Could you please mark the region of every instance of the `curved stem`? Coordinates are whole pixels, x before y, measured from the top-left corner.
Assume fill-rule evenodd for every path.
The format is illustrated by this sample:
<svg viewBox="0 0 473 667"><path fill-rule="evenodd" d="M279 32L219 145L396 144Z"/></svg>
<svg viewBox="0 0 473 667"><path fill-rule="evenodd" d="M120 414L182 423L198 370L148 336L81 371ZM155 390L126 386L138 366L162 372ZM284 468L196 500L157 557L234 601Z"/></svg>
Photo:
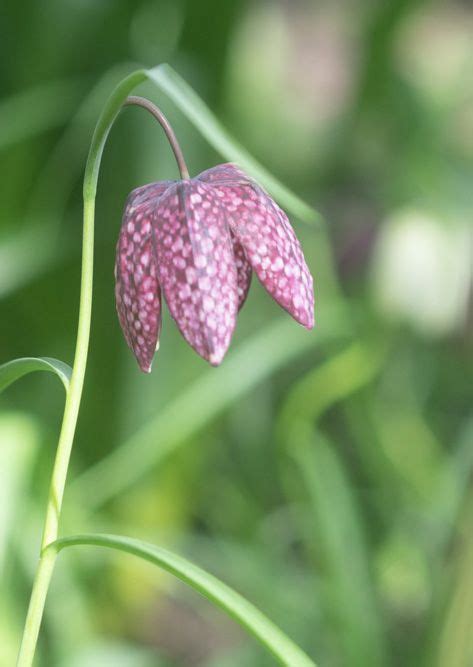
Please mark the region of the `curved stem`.
<svg viewBox="0 0 473 667"><path fill-rule="evenodd" d="M155 119L159 122L163 129L174 153L182 179L185 180L189 179L189 172L186 165L183 154L175 134L169 122L159 108L147 99L137 96L129 96L125 101L124 105L135 105L143 107L152 114Z"/></svg>
<svg viewBox="0 0 473 667"><path fill-rule="evenodd" d="M17 663L17 667L30 667L33 663L44 607L57 553L46 548L58 538L59 521L68 469L82 393L89 345L92 304L95 200L98 176L104 146L111 128L130 91L147 77L143 71L137 71L126 78L118 85L108 100L97 123L92 140L84 176L84 211L81 280L78 328L74 361L70 384L67 393L61 430L50 484L45 522L42 536L40 557L35 576Z"/></svg>

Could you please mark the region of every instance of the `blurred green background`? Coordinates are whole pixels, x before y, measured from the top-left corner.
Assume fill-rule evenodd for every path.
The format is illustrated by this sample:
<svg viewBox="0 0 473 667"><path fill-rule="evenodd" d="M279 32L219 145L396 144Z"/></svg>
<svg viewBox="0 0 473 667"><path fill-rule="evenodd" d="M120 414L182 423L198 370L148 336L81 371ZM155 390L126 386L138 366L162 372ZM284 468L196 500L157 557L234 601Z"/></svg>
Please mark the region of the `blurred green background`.
<svg viewBox="0 0 473 667"><path fill-rule="evenodd" d="M150 376L141 375L119 329L113 298L114 250L124 202L131 188L153 180L177 177L173 156L156 124L142 110L130 109L116 122L103 159L97 207L96 276L91 353L62 523L62 534L92 530L128 534L179 551L238 589L295 639L323 667L421 666L466 667L473 664L473 484L471 237L473 157L473 14L470 2L347 0L343 1L93 0L2 1L0 7L0 363L22 356L45 355L72 362L78 306L81 229L81 177L94 123L111 88L138 64L152 66L167 61L191 84L230 131L266 166L323 214L326 225L318 229L293 219L316 284L316 329L309 334L285 316L254 280L227 358L219 369L211 369L189 349L166 314L160 350ZM260 666L273 664L256 643L206 601L155 569L130 557L85 548L61 554L49 596L37 661L41 667ZM49 477L63 406L62 386L45 373L23 379L0 396L0 665L14 665L36 560ZM145 86L141 89L161 106L174 126L193 174L222 161L169 101Z"/></svg>

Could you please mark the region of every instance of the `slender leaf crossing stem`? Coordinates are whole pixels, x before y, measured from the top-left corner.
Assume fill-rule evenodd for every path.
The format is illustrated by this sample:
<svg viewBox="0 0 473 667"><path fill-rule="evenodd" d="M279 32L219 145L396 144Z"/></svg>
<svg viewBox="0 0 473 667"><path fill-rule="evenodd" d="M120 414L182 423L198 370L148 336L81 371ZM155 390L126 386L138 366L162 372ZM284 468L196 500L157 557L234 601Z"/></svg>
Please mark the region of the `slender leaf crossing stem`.
<svg viewBox="0 0 473 667"><path fill-rule="evenodd" d="M84 545L93 546L124 552L139 557L168 572L187 584L223 610L265 646L281 664L287 667L316 667L315 663L291 640L287 637L263 614L249 602L235 591L211 575L187 560L162 548L131 538L114 535L88 534L65 537L50 544L48 550L57 553L67 547Z"/></svg>

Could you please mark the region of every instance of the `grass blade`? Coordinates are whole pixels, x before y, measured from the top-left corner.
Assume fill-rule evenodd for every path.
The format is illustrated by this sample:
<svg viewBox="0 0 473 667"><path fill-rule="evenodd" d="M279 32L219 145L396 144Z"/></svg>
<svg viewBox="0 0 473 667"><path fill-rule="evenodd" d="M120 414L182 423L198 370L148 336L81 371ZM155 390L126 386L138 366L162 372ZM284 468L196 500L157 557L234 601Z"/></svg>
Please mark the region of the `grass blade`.
<svg viewBox="0 0 473 667"><path fill-rule="evenodd" d="M98 546L131 554L147 561L172 574L193 588L206 598L218 606L238 622L277 658L280 663L289 667L315 667L315 663L262 613L242 596L212 575L180 556L159 547L135 539L122 536L93 534L87 534L62 538L49 545L48 549L61 550L68 547L80 545Z"/></svg>
<svg viewBox="0 0 473 667"><path fill-rule="evenodd" d="M299 424L293 431L290 446L291 454L297 465L309 497L311 515L314 525L306 539L310 552L315 555L322 568L321 575L324 579L328 614L337 630L338 643L342 654L341 663L357 667L386 664L386 649L369 567L368 554L356 501L333 446L319 433L314 433L310 424Z"/></svg>
<svg viewBox="0 0 473 667"><path fill-rule="evenodd" d="M146 71L146 77L165 93L194 125L213 147L218 152L227 159L237 163L265 187L284 208L302 220L309 223L321 222L321 218L315 210L286 187L252 157L247 150L234 139L230 135L198 95L187 83L184 79L167 64L162 65Z"/></svg>
<svg viewBox="0 0 473 667"><path fill-rule="evenodd" d="M26 357L13 360L0 366L0 392L7 388L11 384L25 375L31 372L40 371L46 371L51 372L57 375L63 384L67 392L69 386L72 370L66 363L52 358L44 357Z"/></svg>
<svg viewBox="0 0 473 667"><path fill-rule="evenodd" d="M339 354L308 373L292 389L283 407L279 423L282 453L291 457L297 465L297 477L294 482L299 488L301 479L309 501L308 511L313 528L304 534L307 551L322 563L322 574L325 584L328 615L333 614L333 624L337 627L343 663L355 666L385 664L386 649L373 587L363 529L355 498L334 447L313 427L325 412L336 403L346 398L373 380L380 371L386 352L385 345L375 346L354 342Z"/></svg>

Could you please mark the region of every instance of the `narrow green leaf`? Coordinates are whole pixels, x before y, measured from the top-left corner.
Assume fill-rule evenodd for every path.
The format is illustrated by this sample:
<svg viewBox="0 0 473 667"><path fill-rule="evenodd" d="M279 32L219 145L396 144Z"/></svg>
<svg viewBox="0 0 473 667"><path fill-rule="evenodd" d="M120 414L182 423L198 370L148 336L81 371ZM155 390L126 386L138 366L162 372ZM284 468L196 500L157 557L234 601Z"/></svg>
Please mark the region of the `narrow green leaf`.
<svg viewBox="0 0 473 667"><path fill-rule="evenodd" d="M0 366L0 392L14 382L30 372L39 371L48 371L57 375L62 382L67 392L69 386L72 370L68 365L61 361L52 358L44 357L26 357L13 360Z"/></svg>
<svg viewBox="0 0 473 667"><path fill-rule="evenodd" d="M239 594L212 575L180 556L159 547L135 539L122 536L93 534L87 534L62 538L49 545L48 549L53 548L59 551L67 547L81 545L97 546L122 551L146 560L172 574L228 613L228 615L238 622L277 658L280 663L289 667L315 667L315 663L275 625L254 606Z"/></svg>
<svg viewBox="0 0 473 667"><path fill-rule="evenodd" d="M147 78L165 92L181 111L194 125L213 147L218 152L227 159L237 163L265 187L286 210L307 223L321 223L321 217L315 210L296 195L278 180L265 168L241 145L230 135L198 95L187 83L184 79L166 63L145 72Z"/></svg>
<svg viewBox="0 0 473 667"><path fill-rule="evenodd" d="M341 663L355 667L386 664L386 648L370 570L367 548L357 500L351 490L349 482L338 458L335 447L309 424L299 423L293 429L288 445L291 455L297 463L300 477L309 496L312 525L305 538L310 551L321 569L320 576L324 583L325 598L327 613L337 630L337 640L341 653Z"/></svg>
<svg viewBox="0 0 473 667"><path fill-rule="evenodd" d="M329 616L333 611L333 622L336 627L343 663L355 666L385 664L386 647L379 619L379 612L371 578L368 555L360 513L350 485L334 447L317 429L317 422L325 412L336 403L346 398L373 380L380 371L385 355L385 346L370 346L355 342L340 353L309 372L291 390L281 412L278 431L284 453L292 457L298 467L296 480L287 479L301 488L301 479L309 500L309 510L312 527L303 535L307 549L322 568L321 576L325 583L326 603Z"/></svg>
<svg viewBox="0 0 473 667"><path fill-rule="evenodd" d="M158 414L104 459L86 471L71 484L70 492L75 493L81 504L89 509L95 508L121 493L160 463L183 443L242 396L277 371L310 350L335 337L346 336L349 329L344 312L338 308L325 309L324 324L310 333L297 326L288 317L272 323L243 343L239 349L229 355L224 365L205 373Z"/></svg>

